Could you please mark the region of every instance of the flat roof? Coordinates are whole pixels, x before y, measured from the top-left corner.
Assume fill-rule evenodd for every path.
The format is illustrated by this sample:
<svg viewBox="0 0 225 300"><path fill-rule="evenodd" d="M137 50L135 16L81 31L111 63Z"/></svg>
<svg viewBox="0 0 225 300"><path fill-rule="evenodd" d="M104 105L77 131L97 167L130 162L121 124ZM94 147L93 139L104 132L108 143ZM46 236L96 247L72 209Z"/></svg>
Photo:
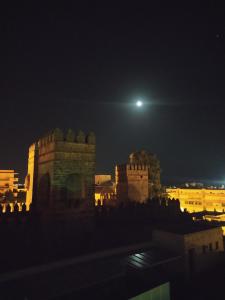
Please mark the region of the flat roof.
<svg viewBox="0 0 225 300"><path fill-rule="evenodd" d="M77 295L84 293L89 290L93 292L97 289L101 290L101 283L105 286L108 284L110 290L119 292L123 294L125 299L131 298L129 296L135 295L165 282L164 275L160 273L158 278L154 267L150 272L154 272L146 284L139 275L139 271L144 271L148 268L157 264L163 264L166 259L179 259L180 257L152 245L148 249L141 251L136 250L135 254L119 253L114 255L110 254L108 257L99 255L102 253L97 253L86 256L56 262L30 268L2 274L0 280L1 294L9 296L13 299L14 295L20 296L24 289L28 297L43 298L43 285L45 288L45 296L53 299L52 295L62 296L65 295L75 295L70 299L75 299L79 298L86 299L86 297L74 297ZM138 275L135 279L135 285L133 285L133 277L127 276L130 270L132 272L138 271ZM117 282L116 286L109 283L114 280ZM119 285L122 279L123 285ZM26 281L26 287L23 285ZM115 299L115 293L112 298ZM56 299L65 299L60 297ZM92 293L92 297L96 294ZM54 294L51 294L53 290Z"/></svg>
<svg viewBox="0 0 225 300"><path fill-rule="evenodd" d="M220 227L222 227L216 224L211 224L201 223L197 222L199 223L184 224L168 225L163 226L165 225L160 226L160 225L155 228L157 230L166 231L164 232L169 232L182 235L200 232L203 231L209 230Z"/></svg>

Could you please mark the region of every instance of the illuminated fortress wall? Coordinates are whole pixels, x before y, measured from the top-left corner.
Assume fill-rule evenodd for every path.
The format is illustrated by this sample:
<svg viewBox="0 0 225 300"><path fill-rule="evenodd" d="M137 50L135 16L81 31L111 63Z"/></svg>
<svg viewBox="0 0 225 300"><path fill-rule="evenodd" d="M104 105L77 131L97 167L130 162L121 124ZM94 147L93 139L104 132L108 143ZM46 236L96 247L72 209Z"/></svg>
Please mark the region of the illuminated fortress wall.
<svg viewBox="0 0 225 300"><path fill-rule="evenodd" d="M65 135L60 129L55 129L54 131L39 140L37 144L31 146L29 150L28 169L27 179L29 188L28 189L26 203L28 206L32 201L39 210L55 210L74 209L78 210L91 208L94 202L94 192L95 156L95 135L91 133L85 136L81 130L76 136L72 130L68 130Z"/></svg>
<svg viewBox="0 0 225 300"><path fill-rule="evenodd" d="M197 212L205 210L210 211L215 211L221 212L225 211L225 190L223 189L204 189L174 188L167 188L166 191L167 194L170 199L180 199L180 205L182 210L187 209L188 212Z"/></svg>
<svg viewBox="0 0 225 300"><path fill-rule="evenodd" d="M149 196L148 173L148 166L144 165L136 164L123 164L121 165L117 165L115 170L116 188L117 199L123 201L130 200L136 202L142 203L146 202Z"/></svg>
<svg viewBox="0 0 225 300"><path fill-rule="evenodd" d="M36 142L29 147L28 162L28 168L27 175L25 181L25 186L27 190L26 197L26 202L27 210L29 210L33 198L35 198L35 195L37 184L38 156L38 145ZM34 193L34 197L33 195Z"/></svg>

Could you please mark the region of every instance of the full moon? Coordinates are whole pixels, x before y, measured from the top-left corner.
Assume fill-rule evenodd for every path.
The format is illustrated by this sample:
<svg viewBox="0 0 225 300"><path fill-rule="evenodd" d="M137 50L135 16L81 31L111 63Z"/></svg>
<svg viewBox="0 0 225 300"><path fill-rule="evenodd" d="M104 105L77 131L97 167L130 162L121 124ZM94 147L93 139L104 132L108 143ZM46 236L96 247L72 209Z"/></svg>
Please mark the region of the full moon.
<svg viewBox="0 0 225 300"><path fill-rule="evenodd" d="M143 104L143 102L139 100L136 102L136 106L139 107L141 107Z"/></svg>

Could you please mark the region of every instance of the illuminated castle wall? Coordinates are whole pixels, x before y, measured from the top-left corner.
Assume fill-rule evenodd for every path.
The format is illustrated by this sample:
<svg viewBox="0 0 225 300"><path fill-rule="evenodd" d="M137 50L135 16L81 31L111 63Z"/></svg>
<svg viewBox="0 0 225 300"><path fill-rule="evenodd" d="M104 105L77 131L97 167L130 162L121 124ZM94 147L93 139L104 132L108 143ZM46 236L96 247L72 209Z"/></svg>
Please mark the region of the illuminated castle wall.
<svg viewBox="0 0 225 300"><path fill-rule="evenodd" d="M29 210L33 198L36 198L37 185L38 167L38 143L34 143L29 147L28 162L28 170L27 175L25 181L25 186L27 190L26 199L27 210Z"/></svg>
<svg viewBox="0 0 225 300"><path fill-rule="evenodd" d="M202 189L176 188L167 188L166 191L167 194L170 199L174 198L175 199L180 199L180 205L182 210L187 209L188 212L197 212L205 210L209 211L213 211L215 210L219 212L221 212L225 211L225 190L223 189Z"/></svg>
<svg viewBox="0 0 225 300"><path fill-rule="evenodd" d="M76 136L72 130L68 130L65 136L60 129L56 129L42 138L36 143L32 145L29 150L27 184L27 194L26 203L28 207L31 203L41 210L57 210L74 209L78 210L91 208L94 203L94 180L96 155L95 154L95 136L92 132L86 136L80 130Z"/></svg>
<svg viewBox="0 0 225 300"><path fill-rule="evenodd" d="M117 165L115 170L116 188L117 200L124 201L128 200L136 202L142 203L146 202L149 196L148 170L148 168L146 165L134 164L124 164L120 165Z"/></svg>

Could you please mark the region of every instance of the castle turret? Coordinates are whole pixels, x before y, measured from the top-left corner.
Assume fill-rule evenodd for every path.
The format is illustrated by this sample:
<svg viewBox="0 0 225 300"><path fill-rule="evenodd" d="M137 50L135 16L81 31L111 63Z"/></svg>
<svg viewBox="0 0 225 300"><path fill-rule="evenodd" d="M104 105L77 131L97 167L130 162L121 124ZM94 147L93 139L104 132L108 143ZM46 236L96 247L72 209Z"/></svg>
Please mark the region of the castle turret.
<svg viewBox="0 0 225 300"><path fill-rule="evenodd" d="M120 201L130 201L142 203L147 202L149 194L148 185L148 168L146 165L138 164L123 164L121 165L117 165L115 170L116 188L117 199Z"/></svg>
<svg viewBox="0 0 225 300"><path fill-rule="evenodd" d="M160 166L160 162L155 154L150 153L144 150L134 152L129 155L129 163L134 164L143 164L148 166L148 175L149 189L148 187L149 193L149 198L160 197L162 192L161 190L160 175L161 171Z"/></svg>

